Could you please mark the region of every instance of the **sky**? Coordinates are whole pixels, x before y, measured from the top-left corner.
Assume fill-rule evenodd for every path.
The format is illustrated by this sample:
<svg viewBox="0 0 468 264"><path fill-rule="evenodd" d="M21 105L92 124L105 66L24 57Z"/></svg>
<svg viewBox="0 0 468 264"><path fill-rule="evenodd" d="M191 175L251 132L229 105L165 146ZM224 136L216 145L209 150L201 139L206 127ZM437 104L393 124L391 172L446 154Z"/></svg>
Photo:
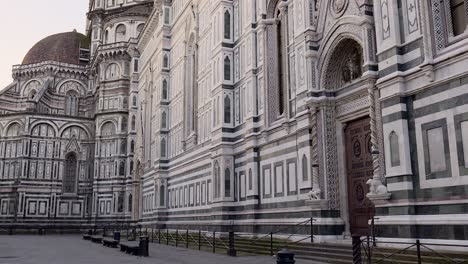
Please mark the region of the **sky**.
<svg viewBox="0 0 468 264"><path fill-rule="evenodd" d="M42 39L50 35L63 32L69 32L75 29L79 32L84 33L86 22L86 15L88 4L88 0L18 0L10 1L2 0L0 20L1 24L0 31L0 91L12 82L12 66L21 63L26 54L32 46Z"/></svg>

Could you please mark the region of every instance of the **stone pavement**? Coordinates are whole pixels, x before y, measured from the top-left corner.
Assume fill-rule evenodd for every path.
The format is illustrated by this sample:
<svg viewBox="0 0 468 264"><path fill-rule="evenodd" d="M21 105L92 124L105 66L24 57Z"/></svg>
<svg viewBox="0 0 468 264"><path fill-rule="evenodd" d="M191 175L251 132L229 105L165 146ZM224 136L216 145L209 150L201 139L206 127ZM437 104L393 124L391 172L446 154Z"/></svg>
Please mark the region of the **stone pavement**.
<svg viewBox="0 0 468 264"><path fill-rule="evenodd" d="M125 264L131 263L136 264L225 264L272 264L276 263L276 258L267 256L232 257L206 252L155 244L150 243L150 257L146 258L132 256L122 253L117 249L109 248L83 240L78 235L49 235L45 236L29 235L18 235L12 236L0 235L0 264ZM295 264L304 264L299 261Z"/></svg>

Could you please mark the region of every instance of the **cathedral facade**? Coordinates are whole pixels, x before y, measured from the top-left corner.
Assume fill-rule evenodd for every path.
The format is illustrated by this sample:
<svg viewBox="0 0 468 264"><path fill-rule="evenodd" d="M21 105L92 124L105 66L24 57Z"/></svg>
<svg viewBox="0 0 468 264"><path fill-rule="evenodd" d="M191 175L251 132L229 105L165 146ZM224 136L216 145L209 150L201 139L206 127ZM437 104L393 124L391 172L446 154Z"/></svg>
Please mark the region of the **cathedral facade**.
<svg viewBox="0 0 468 264"><path fill-rule="evenodd" d="M176 0L170 1L90 0L87 35L71 32L51 36L34 45L21 64L13 68L14 82L0 93L0 220L3 225L88 226L110 223L131 223L150 227L266 233L313 218L316 238L323 241L369 234L369 221L374 215L377 237L468 241L468 162L468 93L468 28L468 0L332 0Z"/></svg>

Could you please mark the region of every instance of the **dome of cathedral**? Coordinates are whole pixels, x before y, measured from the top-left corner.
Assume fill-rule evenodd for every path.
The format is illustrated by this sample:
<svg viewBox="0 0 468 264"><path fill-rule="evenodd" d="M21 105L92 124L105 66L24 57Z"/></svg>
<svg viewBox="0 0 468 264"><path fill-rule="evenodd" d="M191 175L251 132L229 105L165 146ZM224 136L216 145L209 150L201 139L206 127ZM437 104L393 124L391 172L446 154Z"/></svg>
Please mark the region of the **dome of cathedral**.
<svg viewBox="0 0 468 264"><path fill-rule="evenodd" d="M89 58L89 39L84 35L75 31L71 32L68 32L51 35L43 39L32 47L24 58L22 64L24 65L38 63L46 61L53 61L77 65L84 64Z"/></svg>

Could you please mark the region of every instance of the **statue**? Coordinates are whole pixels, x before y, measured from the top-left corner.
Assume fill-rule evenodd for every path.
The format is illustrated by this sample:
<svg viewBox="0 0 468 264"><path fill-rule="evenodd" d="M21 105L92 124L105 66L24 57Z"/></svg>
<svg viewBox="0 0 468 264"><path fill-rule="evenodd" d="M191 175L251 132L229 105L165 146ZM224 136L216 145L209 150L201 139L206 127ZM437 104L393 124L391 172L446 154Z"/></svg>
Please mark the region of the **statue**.
<svg viewBox="0 0 468 264"><path fill-rule="evenodd" d="M321 196L321 190L317 188L313 189L308 193L308 200L312 201L317 200L321 200L320 194Z"/></svg>

